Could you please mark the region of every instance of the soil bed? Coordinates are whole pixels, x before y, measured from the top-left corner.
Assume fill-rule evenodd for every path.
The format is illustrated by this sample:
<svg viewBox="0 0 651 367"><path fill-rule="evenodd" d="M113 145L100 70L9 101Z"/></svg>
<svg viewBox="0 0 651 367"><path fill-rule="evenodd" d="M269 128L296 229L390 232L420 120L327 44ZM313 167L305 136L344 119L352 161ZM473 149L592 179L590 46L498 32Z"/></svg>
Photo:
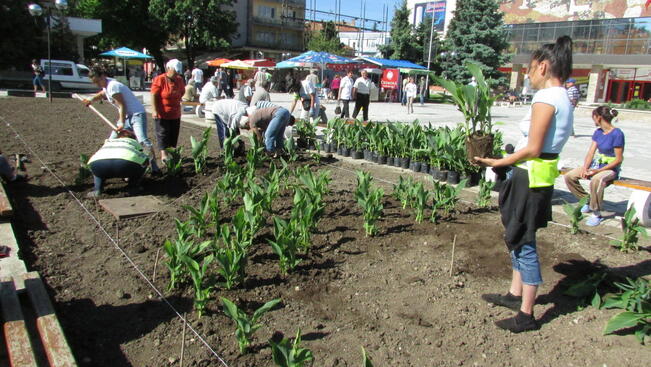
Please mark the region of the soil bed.
<svg viewBox="0 0 651 367"><path fill-rule="evenodd" d="M250 312L268 300L282 297L282 305L261 318L265 326L256 332L252 354L239 356L232 321L224 315L216 299L208 304L208 314L198 320L192 309L192 295L189 286L178 292L164 293L171 305L186 315L195 329L230 366L273 366L266 341L276 332L292 338L299 326L303 335L303 346L314 351L314 366L360 366L363 345L377 366L544 366L573 365L646 366L651 358L651 350L637 343L634 336L601 336L602 327L618 310L577 309L576 301L561 294L567 285L586 274L596 260L624 275L637 276L651 274L651 263L647 250L625 255L610 246L604 237L586 234L571 236L565 227L553 226L538 232L544 279L535 313L541 324L540 330L516 335L497 329L492 321L512 315L511 311L482 302L481 293L506 291L510 280L510 268L498 212L478 209L467 203L460 204L456 216L437 225L427 222L415 224L413 212L402 210L399 203L389 197L391 186L381 180L397 182L397 173L371 164L353 164L326 158L317 164L306 155L297 164L310 165L313 170L329 169L332 180L324 217L313 239L313 249L287 278L279 275L277 258L267 243L270 227L259 234L249 259L246 284L239 289L213 291L214 300L223 295ZM93 154L108 133L103 123L76 100L55 100L51 106L46 100L23 98L0 98L0 147L4 153L27 153L33 162L27 165L28 184L8 186L15 208L14 228L29 269L38 271L45 280L71 347L81 366L166 366L179 364L182 322L133 268L66 189L70 189L101 224L144 274L151 279L158 253L159 257L155 287L165 291L169 278L161 248L165 239L175 236L173 218L188 219L182 205L195 205L221 174L214 137L210 144L209 175L194 175L191 161L186 161L182 178L146 178L143 193L156 195L167 204L167 212L117 222L94 201L84 198L92 183L75 186L79 153ZM372 239L364 236L360 210L354 201L355 169L368 169L385 191L385 217L379 222L380 234ZM184 366L216 366L221 365L192 333L188 332L184 358ZM189 155L189 135L200 136L202 129L183 124L179 141ZM291 193L285 191L273 208L284 217L291 209ZM124 183L114 180L109 184L106 197L124 196ZM9 123L61 181L46 170L5 122ZM449 275L452 240L457 237L453 276ZM116 113L110 105L98 107L112 118Z"/></svg>

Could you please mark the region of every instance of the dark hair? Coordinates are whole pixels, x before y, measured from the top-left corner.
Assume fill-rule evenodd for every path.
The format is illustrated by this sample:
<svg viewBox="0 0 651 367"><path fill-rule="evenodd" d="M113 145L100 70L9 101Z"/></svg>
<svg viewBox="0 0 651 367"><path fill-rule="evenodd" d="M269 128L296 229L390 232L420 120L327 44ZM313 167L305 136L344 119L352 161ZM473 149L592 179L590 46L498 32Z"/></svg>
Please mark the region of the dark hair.
<svg viewBox="0 0 651 367"><path fill-rule="evenodd" d="M99 65L94 65L96 66L91 67L88 77L92 79L92 78L104 76L108 76L108 71L107 73L106 69Z"/></svg>
<svg viewBox="0 0 651 367"><path fill-rule="evenodd" d="M134 139L136 138L135 134L132 130L128 129L120 129L122 130L118 131L117 136L119 138L130 138Z"/></svg>
<svg viewBox="0 0 651 367"><path fill-rule="evenodd" d="M618 111L608 106L599 106L593 110L592 115L601 117L609 123L611 123L614 118L618 115Z"/></svg>
<svg viewBox="0 0 651 367"><path fill-rule="evenodd" d="M292 115L290 115L289 122L288 121L288 126L293 126L295 123L295 117Z"/></svg>
<svg viewBox="0 0 651 367"><path fill-rule="evenodd" d="M531 59L540 62L547 60L551 66L551 74L564 82L569 78L572 70L572 39L568 36L562 36L557 39L556 43L545 44L537 50L533 52Z"/></svg>

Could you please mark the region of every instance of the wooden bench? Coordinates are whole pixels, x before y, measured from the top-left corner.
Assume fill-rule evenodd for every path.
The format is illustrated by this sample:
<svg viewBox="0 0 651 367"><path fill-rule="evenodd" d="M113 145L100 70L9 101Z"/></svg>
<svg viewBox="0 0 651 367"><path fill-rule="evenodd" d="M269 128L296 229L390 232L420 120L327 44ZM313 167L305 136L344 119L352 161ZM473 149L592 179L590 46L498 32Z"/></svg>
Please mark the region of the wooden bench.
<svg viewBox="0 0 651 367"><path fill-rule="evenodd" d="M621 177L611 183L615 186L626 187L632 189L633 191L628 201L627 208L635 207L636 211L636 216L644 226L651 227L651 218L648 211L651 209L651 181L646 181L623 177ZM558 171L563 175L572 170L570 167L563 167Z"/></svg>
<svg viewBox="0 0 651 367"><path fill-rule="evenodd" d="M203 106L202 104L196 101L183 101L182 100L181 105L183 109L186 106L192 106L193 108L193 112L197 117L202 118L204 117Z"/></svg>
<svg viewBox="0 0 651 367"><path fill-rule="evenodd" d="M65 367L75 367L77 364L71 351L39 274L35 272L30 272L16 278L4 277L0 279L0 303L2 307L3 328L9 362L12 367L34 367L42 365L42 361L47 360L50 366ZM29 296L30 305L21 305L21 298L16 290L15 284L17 280L24 282L26 290ZM30 329L26 326L36 324L37 335L30 335ZM33 309L33 314L28 312L27 316L35 318L27 320L22 309ZM27 302L23 296L22 302Z"/></svg>

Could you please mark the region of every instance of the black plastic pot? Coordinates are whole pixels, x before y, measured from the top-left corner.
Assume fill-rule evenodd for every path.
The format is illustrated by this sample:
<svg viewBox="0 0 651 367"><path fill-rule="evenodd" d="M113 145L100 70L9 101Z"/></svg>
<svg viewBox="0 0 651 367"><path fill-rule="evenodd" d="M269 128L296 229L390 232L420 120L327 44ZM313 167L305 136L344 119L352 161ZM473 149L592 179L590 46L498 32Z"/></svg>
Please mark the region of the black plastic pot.
<svg viewBox="0 0 651 367"><path fill-rule="evenodd" d="M336 149L336 154L341 155L343 155L343 147L341 146L337 146Z"/></svg>
<svg viewBox="0 0 651 367"><path fill-rule="evenodd" d="M416 172L420 172L421 164L421 162L411 161L410 162L409 168L413 171Z"/></svg>
<svg viewBox="0 0 651 367"><path fill-rule="evenodd" d="M354 159L362 159L364 156L363 151L350 150L350 156Z"/></svg>
<svg viewBox="0 0 651 367"><path fill-rule="evenodd" d="M298 138L296 142L297 146L297 148L304 149L308 147L308 143L306 139Z"/></svg>
<svg viewBox="0 0 651 367"><path fill-rule="evenodd" d="M366 149L363 152L363 159L368 161L372 161L372 158L370 150Z"/></svg>
<svg viewBox="0 0 651 367"><path fill-rule="evenodd" d="M406 157L401 157L400 159L399 157L400 167L404 169L408 169L410 165L410 158Z"/></svg>
<svg viewBox="0 0 651 367"><path fill-rule="evenodd" d="M393 157L393 166L396 167L400 167L400 158L398 157Z"/></svg>
<svg viewBox="0 0 651 367"><path fill-rule="evenodd" d="M371 162L378 163L378 156L379 156L377 152L373 152L372 150L371 155Z"/></svg>
<svg viewBox="0 0 651 367"><path fill-rule="evenodd" d="M477 172L477 173L468 174L464 174L460 175L460 181L466 179L468 180L466 186L468 187L475 186L478 184L481 177L481 173Z"/></svg>
<svg viewBox="0 0 651 367"><path fill-rule="evenodd" d="M307 147L308 150L316 150L316 147L314 143L309 143Z"/></svg>
<svg viewBox="0 0 651 367"><path fill-rule="evenodd" d="M343 147L342 150L342 155L345 157L350 157L351 155L351 149L347 147Z"/></svg>
<svg viewBox="0 0 651 367"><path fill-rule="evenodd" d="M446 170L440 170L437 175L436 179L440 181L447 181L448 171Z"/></svg>
<svg viewBox="0 0 651 367"><path fill-rule="evenodd" d="M459 182L459 173L455 171L449 171L447 175L447 182L451 184L458 184Z"/></svg>
<svg viewBox="0 0 651 367"><path fill-rule="evenodd" d="M377 163L380 164L388 164L388 159L387 157L382 155L378 155L377 158Z"/></svg>
<svg viewBox="0 0 651 367"><path fill-rule="evenodd" d="M422 173L429 174L429 165L430 164L422 162L424 163L421 163L421 167L420 172Z"/></svg>
<svg viewBox="0 0 651 367"><path fill-rule="evenodd" d="M324 153L329 153L329 144L325 142L322 141L320 144L320 147L321 151L326 152Z"/></svg>
<svg viewBox="0 0 651 367"><path fill-rule="evenodd" d="M394 160L394 158L392 157L386 157L386 164L390 166L393 166ZM379 157L378 158L379 160Z"/></svg>
<svg viewBox="0 0 651 367"><path fill-rule="evenodd" d="M431 166L429 172L431 176L435 179L437 179L438 176L439 168L434 166Z"/></svg>

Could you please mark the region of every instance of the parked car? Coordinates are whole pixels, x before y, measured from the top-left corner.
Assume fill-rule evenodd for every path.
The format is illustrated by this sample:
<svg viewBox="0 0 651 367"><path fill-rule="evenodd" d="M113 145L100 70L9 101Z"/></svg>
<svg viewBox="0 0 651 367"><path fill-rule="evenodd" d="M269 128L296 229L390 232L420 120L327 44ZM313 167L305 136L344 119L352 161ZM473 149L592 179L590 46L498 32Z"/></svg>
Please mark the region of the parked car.
<svg viewBox="0 0 651 367"><path fill-rule="evenodd" d="M72 61L60 60L52 60L51 71L50 71L47 58L40 61L41 66L45 72L44 78L43 79L46 86L50 77L52 78L52 89L55 90L67 89L76 90L98 90L97 86L93 84L88 75L90 71L88 67L81 64L77 64Z"/></svg>

